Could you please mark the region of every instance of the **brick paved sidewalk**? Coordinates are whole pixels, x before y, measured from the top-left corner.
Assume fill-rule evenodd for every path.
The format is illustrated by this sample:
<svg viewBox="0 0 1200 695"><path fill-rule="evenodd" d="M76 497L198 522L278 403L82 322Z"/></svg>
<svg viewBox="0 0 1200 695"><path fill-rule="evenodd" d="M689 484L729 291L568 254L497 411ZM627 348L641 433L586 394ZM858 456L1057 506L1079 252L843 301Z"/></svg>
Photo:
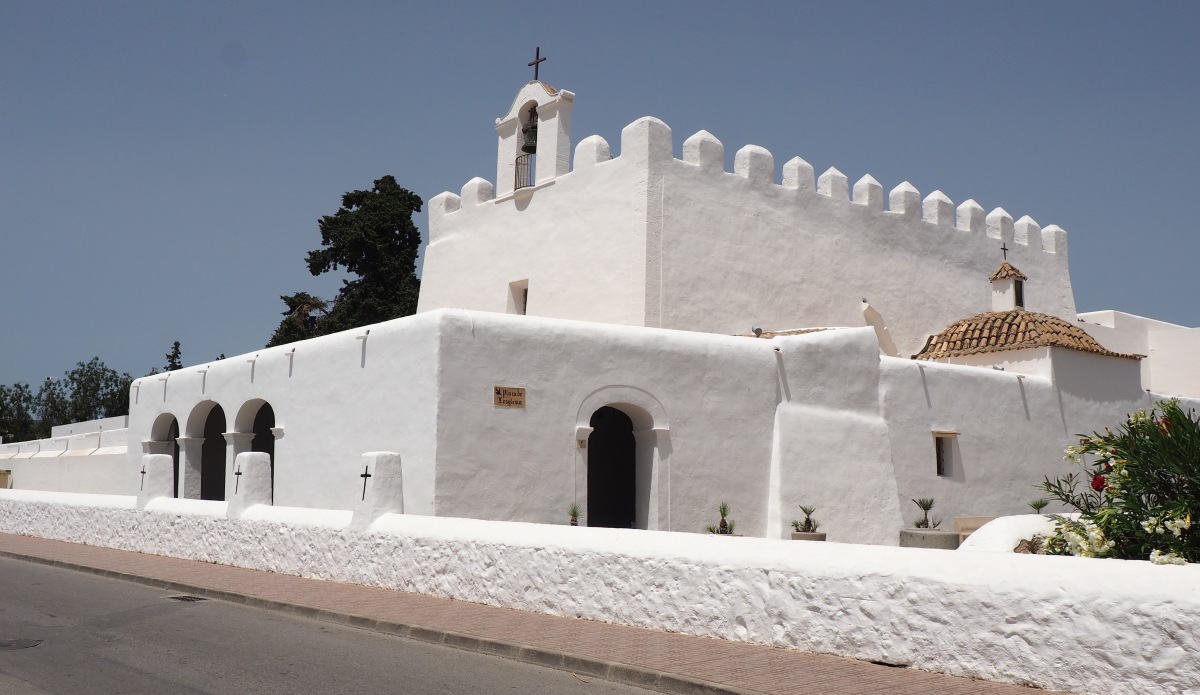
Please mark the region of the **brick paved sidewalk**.
<svg viewBox="0 0 1200 695"><path fill-rule="evenodd" d="M31 560L265 608L270 608L411 638L502 656L672 693L743 693L853 695L876 693L924 695L1047 695L1047 691L873 664L852 659L519 611L384 589L310 579L201 562L0 533L0 555Z"/></svg>

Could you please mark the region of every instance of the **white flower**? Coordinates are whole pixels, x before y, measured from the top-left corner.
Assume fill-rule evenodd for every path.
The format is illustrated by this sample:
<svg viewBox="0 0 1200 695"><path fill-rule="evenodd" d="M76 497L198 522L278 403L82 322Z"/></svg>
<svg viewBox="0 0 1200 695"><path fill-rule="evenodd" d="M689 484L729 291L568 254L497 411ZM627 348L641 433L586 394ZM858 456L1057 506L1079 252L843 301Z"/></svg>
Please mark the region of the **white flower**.
<svg viewBox="0 0 1200 695"><path fill-rule="evenodd" d="M1165 564L1184 565L1188 564L1185 559L1171 552L1165 553L1156 549L1151 551L1149 559L1152 563L1161 565Z"/></svg>

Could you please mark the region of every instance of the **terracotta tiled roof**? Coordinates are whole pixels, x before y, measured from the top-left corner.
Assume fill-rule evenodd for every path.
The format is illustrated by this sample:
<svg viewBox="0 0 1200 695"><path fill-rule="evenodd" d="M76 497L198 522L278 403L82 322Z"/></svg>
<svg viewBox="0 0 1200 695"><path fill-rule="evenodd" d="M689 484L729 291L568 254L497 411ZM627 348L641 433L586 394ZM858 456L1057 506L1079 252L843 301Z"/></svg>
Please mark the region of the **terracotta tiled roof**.
<svg viewBox="0 0 1200 695"><path fill-rule="evenodd" d="M1081 328L1057 317L1018 309L1009 311L982 313L953 323L939 333L930 337L922 350L912 358L927 360L1041 347L1059 347L1116 357L1142 359L1143 355L1121 354L1107 350Z"/></svg>
<svg viewBox="0 0 1200 695"><path fill-rule="evenodd" d="M1004 261L989 277L989 281L993 282L1009 278L1016 278L1025 281L1029 278L1016 268L1010 262Z"/></svg>

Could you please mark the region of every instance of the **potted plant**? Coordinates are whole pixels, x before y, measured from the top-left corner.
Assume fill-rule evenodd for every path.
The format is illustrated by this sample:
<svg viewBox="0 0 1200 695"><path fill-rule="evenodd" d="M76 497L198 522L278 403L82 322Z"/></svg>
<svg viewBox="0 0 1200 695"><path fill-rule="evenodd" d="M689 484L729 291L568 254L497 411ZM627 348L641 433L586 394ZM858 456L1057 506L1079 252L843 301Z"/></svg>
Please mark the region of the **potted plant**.
<svg viewBox="0 0 1200 695"><path fill-rule="evenodd" d="M934 498L919 498L912 500L922 512L922 516L914 521L913 528L900 530L899 545L903 547L911 547L949 549L957 549L959 542L959 534L951 530L940 530L941 519L937 517L931 519L929 513L934 506Z"/></svg>
<svg viewBox="0 0 1200 695"><path fill-rule="evenodd" d="M579 508L578 503L573 503L568 507L569 523L570 526L578 526Z"/></svg>
<svg viewBox="0 0 1200 695"><path fill-rule="evenodd" d="M791 522L793 529L791 533L791 539L799 540L826 541L826 532L818 532L819 524L812 516L815 511L815 506L798 505L804 515L804 520L794 520Z"/></svg>
<svg viewBox="0 0 1200 695"><path fill-rule="evenodd" d="M734 531L735 525L733 520L727 518L729 511L728 503L722 502L718 508L720 520L718 525L708 524L705 529L708 533L722 535L734 535Z"/></svg>

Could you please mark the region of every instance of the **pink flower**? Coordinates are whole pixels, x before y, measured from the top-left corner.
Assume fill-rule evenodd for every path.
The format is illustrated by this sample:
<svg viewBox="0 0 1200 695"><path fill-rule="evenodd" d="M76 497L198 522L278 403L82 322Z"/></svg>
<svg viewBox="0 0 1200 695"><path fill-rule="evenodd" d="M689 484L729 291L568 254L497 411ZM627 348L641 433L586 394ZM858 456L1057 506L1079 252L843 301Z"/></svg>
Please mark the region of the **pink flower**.
<svg viewBox="0 0 1200 695"><path fill-rule="evenodd" d="M1104 475L1098 474L1092 478L1091 485L1092 489L1098 492L1103 491L1105 487L1106 479Z"/></svg>

